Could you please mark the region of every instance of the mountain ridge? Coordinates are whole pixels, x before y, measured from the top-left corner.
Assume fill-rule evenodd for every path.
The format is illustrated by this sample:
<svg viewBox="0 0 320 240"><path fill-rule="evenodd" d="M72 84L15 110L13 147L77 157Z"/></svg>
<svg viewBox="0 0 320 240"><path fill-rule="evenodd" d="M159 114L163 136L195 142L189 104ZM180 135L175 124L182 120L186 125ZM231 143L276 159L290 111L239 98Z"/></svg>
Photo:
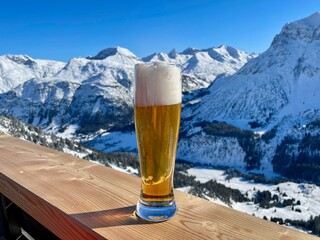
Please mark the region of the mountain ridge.
<svg viewBox="0 0 320 240"><path fill-rule="evenodd" d="M201 88L205 88L209 86L219 75L231 75L239 69L247 62L257 56L253 54L248 54L242 51L237 50L229 46L225 45L222 45L216 48L209 48L201 49L189 48L179 53L174 50L170 51L168 54L164 53L154 53L144 58L141 59L146 62L155 61L166 62L177 65L181 68L182 73L186 76L192 76L197 78L197 82L201 85ZM199 88L190 88L189 91L190 92Z"/></svg>
<svg viewBox="0 0 320 240"><path fill-rule="evenodd" d="M100 51L95 57L79 58L72 58L52 76L45 78L35 76L28 80L23 81L20 85L0 95L0 109L2 113L15 116L27 123L36 125L56 133L56 131L64 131L70 125L75 126L73 130L83 133L93 132L102 129L106 130L121 129L133 123L133 91L134 65L143 62L127 49L120 47L112 47ZM189 91L204 87L202 83L209 80L199 79L195 76L189 70L189 74L182 76L184 91ZM227 74L231 74L236 70L234 69L230 72L222 66L221 71ZM248 56L242 51L243 56ZM241 67L238 64L236 68Z"/></svg>
<svg viewBox="0 0 320 240"><path fill-rule="evenodd" d="M0 56L0 93L8 91L13 88L24 82L33 78L47 78L52 76L58 72L64 65L64 63L58 61L48 60L34 59L27 55L19 55L8 54Z"/></svg>
<svg viewBox="0 0 320 240"><path fill-rule="evenodd" d="M235 74L220 81L215 82L209 89L213 93L209 96L206 96L208 105L197 110L196 115L209 110L209 114L203 115L203 119L219 119L224 121L241 119L248 123L255 121L263 125L269 123L276 114L285 114L284 108L292 108L291 112L302 112L310 108L317 108L319 101L313 101L318 95L320 99L320 85L317 80L320 74L320 59L316 56L319 56L320 40L317 35L312 34L314 40L305 44L300 42L295 36L287 37L287 29L293 29L301 20L295 22L285 25L280 34L276 36L269 49L248 63ZM223 105L219 99L226 98L227 106ZM217 104L210 102L208 98L217 99ZM320 31L320 24L312 31L315 32ZM320 20L320 13L315 14ZM239 127L246 127L239 122ZM286 44L279 45L279 41ZM243 102L246 102L244 110L243 106ZM310 106L303 106L308 102ZM210 111L210 107L215 110ZM304 21L309 20L306 17Z"/></svg>

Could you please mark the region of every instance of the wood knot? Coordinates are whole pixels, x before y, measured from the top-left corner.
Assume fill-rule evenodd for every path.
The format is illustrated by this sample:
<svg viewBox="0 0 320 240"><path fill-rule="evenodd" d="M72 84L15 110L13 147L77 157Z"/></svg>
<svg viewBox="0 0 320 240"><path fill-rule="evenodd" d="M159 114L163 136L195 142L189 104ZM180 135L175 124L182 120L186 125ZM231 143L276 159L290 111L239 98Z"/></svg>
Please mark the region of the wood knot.
<svg viewBox="0 0 320 240"><path fill-rule="evenodd" d="M217 224L211 221L206 221L202 222L202 224L203 228L207 230L208 231L212 232L217 230Z"/></svg>

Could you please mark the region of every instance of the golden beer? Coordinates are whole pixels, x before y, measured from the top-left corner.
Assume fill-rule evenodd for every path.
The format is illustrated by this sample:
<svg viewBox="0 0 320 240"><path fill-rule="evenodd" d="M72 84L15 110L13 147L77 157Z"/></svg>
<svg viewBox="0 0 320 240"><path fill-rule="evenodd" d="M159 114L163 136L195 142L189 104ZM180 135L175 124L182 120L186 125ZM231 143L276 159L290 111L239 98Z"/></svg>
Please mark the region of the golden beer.
<svg viewBox="0 0 320 240"><path fill-rule="evenodd" d="M142 106L144 107L135 106L135 114L136 130L140 160L141 178L142 182L141 199L144 202L155 201L160 202L164 202L173 200L173 175L180 122L181 104L173 104L175 105L153 106Z"/></svg>
<svg viewBox="0 0 320 240"><path fill-rule="evenodd" d="M180 69L174 66L161 63L148 63L146 64L137 64L135 68L135 85L134 110L137 141L140 162L141 182L141 191L140 198L137 205L136 214L141 218L148 221L158 222L167 220L174 216L177 210L174 198L173 185L173 177L176 152L180 122L182 93L181 92L181 80Z"/></svg>

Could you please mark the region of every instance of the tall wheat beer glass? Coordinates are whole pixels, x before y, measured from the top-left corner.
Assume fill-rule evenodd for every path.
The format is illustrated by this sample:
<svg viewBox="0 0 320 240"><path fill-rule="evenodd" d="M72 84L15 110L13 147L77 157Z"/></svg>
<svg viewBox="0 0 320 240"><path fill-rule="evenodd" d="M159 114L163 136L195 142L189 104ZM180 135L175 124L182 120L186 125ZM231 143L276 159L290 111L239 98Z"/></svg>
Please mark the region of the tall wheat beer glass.
<svg viewBox="0 0 320 240"><path fill-rule="evenodd" d="M135 124L140 162L141 178L141 192L139 201L136 210L136 214L141 218L148 221L158 222L167 220L175 215L177 209L174 197L173 186L173 175L180 123L181 105L182 94L181 93L181 76L179 68L162 63L149 63L145 64L137 64L135 68L135 93L134 102Z"/></svg>

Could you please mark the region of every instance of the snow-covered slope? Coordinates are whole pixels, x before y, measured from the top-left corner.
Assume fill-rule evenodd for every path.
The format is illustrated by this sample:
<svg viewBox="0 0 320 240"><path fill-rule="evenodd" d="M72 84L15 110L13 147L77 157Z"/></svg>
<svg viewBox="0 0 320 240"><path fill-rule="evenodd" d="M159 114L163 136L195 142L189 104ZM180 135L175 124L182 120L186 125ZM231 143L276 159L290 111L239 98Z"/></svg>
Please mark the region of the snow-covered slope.
<svg viewBox="0 0 320 240"><path fill-rule="evenodd" d="M26 122L46 128L55 132L60 131L64 132L70 124L75 125L74 130L78 129L82 132L89 132L101 129L120 128L132 123L132 116L133 112L132 103L132 84L134 72L134 64L141 62L135 55L128 50L118 47L103 50L96 57L80 58L73 58L56 74L52 77L48 78L38 78L27 81L17 87L11 91L0 95L0 107L4 113L12 115Z"/></svg>
<svg viewBox="0 0 320 240"><path fill-rule="evenodd" d="M298 116L306 111L320 108L320 17L320 13L315 13L310 17L285 25L280 33L274 39L269 49L258 57L250 61L233 76L217 80L209 89L211 93L201 99L200 103L193 108L192 114L197 121L206 120L206 121L221 120L231 122L240 127L249 127L249 122L254 122L260 125L274 124L280 121L284 117L289 115Z"/></svg>
<svg viewBox="0 0 320 240"><path fill-rule="evenodd" d="M38 73L29 81L25 81L12 90L0 95L0 112L14 116L24 121L41 127L54 132L68 132L68 136L74 136L75 132L87 134L101 129L108 130L120 130L133 122L133 101L132 97L134 72L134 65L143 62L127 49L119 47L113 47L101 51L95 56L90 56L86 58L73 58L66 64L55 71L47 71L46 75ZM226 46L214 49L187 51L181 54L171 52L167 57L174 59L175 63L184 69L188 74L183 76L185 90L197 89L207 85L214 79L216 75L202 79L194 75L197 68L199 72L207 68L216 68L212 64L215 60L197 62L191 67L191 62L184 62L188 58L195 58L199 55L215 51L223 53L223 59L230 59L221 61L221 67L219 74L231 74L249 59L249 55ZM19 76L27 76L27 74L19 73ZM231 61L233 55L235 63ZM8 76L8 71L3 73Z"/></svg>
<svg viewBox="0 0 320 240"><path fill-rule="evenodd" d="M193 94L194 98L190 97L183 110L183 130L185 138L180 141L181 150L177 154L182 158L193 156L193 161L208 163L208 155L213 165L221 165L238 166L242 161L230 165L236 158L231 156L242 156L237 145L247 139L241 147L245 152L246 166L250 162L250 168L258 168L263 173L270 173L274 170L289 177L306 179L318 182L319 180L312 172L318 172L320 153L319 154L320 145L316 137L318 133L318 121L320 117L320 13L316 13L306 18L285 25L280 33L274 39L269 49L242 67L238 72L231 76L217 79L202 96ZM213 121L227 122L229 125L222 125L226 129L218 131ZM224 147L219 147L219 155L215 146L220 146L221 138L230 140ZM203 147L199 147L199 138L205 142ZM237 137L237 142L231 144L231 137ZM258 133L246 132L240 129L254 130ZM297 169L303 169L310 174L304 174ZM209 143L204 139L209 138L213 139ZM230 144L235 147L230 150ZM239 128L232 128L230 124ZM315 127L305 128L310 125Z"/></svg>
<svg viewBox="0 0 320 240"><path fill-rule="evenodd" d="M62 69L65 63L56 61L34 59L28 56L24 55L2 55L0 58L0 93L5 92L15 87L24 82L33 78L45 78L50 77L57 73L61 69Z"/></svg>
<svg viewBox="0 0 320 240"><path fill-rule="evenodd" d="M174 50L167 54L163 53L155 53L147 57L143 58L143 61L148 62L157 61L161 61L176 65L180 67L184 76L183 79L183 90L190 92L199 89L208 87L219 75L226 75L228 76L233 74L252 58L257 56L253 54L249 54L225 45L223 45L217 48L199 49L189 48L180 53L178 53Z"/></svg>
<svg viewBox="0 0 320 240"><path fill-rule="evenodd" d="M234 177L228 180L227 176L223 170L210 169L204 168L192 168L187 170L188 174L195 176L197 180L203 183L213 180L217 182L233 189L238 189L240 192L252 200L248 202L232 202L232 208L254 215L261 218L266 217L269 221L271 217L273 218L278 218L294 220L301 220L308 221L312 217L320 216L320 209L317 207L320 202L320 187L312 184L303 183L283 182L277 184L255 183L253 181L249 181L240 177ZM270 192L271 196L277 196L269 200L271 203L266 204L267 206L263 206L255 201L258 192L262 192L264 191ZM283 206L285 201L289 201L292 200L292 203L287 206ZM219 199L209 199L215 201Z"/></svg>
<svg viewBox="0 0 320 240"><path fill-rule="evenodd" d="M244 160L246 154L239 144L238 140L235 138L222 138L222 137L206 135L202 134L198 135L197 134L189 138L185 139L181 139L179 142L178 154L179 158L192 162L204 164L213 165L220 167L232 167L241 169L245 170L246 164ZM206 153L199 155L199 152ZM197 151L193 150L197 149Z"/></svg>

